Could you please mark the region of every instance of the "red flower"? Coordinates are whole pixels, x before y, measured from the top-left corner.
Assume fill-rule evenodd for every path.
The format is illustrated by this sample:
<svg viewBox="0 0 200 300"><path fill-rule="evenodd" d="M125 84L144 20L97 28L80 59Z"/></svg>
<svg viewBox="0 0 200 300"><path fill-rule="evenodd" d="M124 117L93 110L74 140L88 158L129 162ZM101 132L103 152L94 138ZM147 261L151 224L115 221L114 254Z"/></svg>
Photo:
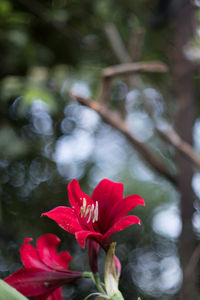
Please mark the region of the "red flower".
<svg viewBox="0 0 200 300"><path fill-rule="evenodd" d="M58 207L48 212L43 214L56 221L61 228L75 235L76 239L82 247L84 247L86 238L94 239L97 242L106 250L111 240L111 235L115 232L120 231L133 224L140 224L139 218L135 216L124 216L138 205L145 205L144 201L139 195L133 195L123 198L123 183L116 183L106 179L103 179L94 190L91 198L80 189L78 181L74 179L68 184L68 190L69 200L72 207Z"/></svg>
<svg viewBox="0 0 200 300"><path fill-rule="evenodd" d="M71 260L71 257L67 251L63 251L57 254L57 247L61 240L55 235L51 234L46 234L37 239L37 250L29 243L32 239L30 238L26 238L20 250L21 259L24 266L25 267L15 272L4 280L15 288L25 296L28 297L36 297L33 299L42 300L62 300L62 292L60 286L67 283L71 282L76 279L82 277L82 273L68 270L68 266Z"/></svg>

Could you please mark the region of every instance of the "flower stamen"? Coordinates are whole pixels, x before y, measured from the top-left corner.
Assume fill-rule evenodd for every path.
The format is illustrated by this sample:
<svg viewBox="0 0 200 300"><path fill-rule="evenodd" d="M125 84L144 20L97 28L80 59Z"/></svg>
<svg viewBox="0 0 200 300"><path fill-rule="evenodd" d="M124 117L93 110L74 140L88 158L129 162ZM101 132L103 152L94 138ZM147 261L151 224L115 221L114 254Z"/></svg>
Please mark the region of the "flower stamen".
<svg viewBox="0 0 200 300"><path fill-rule="evenodd" d="M90 205L87 206L87 202L85 198L83 198L83 204L80 209L81 218L83 218L84 216L84 218L88 216L87 223L89 223L92 219L92 223L95 223L93 222L98 221L98 204L97 200L94 206L94 204Z"/></svg>
<svg viewBox="0 0 200 300"><path fill-rule="evenodd" d="M94 211L93 219L92 222L95 223L93 222L98 221L98 201L96 201L96 205Z"/></svg>
<svg viewBox="0 0 200 300"><path fill-rule="evenodd" d="M94 204L92 204L92 206L90 210L89 216L87 222L88 223L89 223L93 214L94 208Z"/></svg>
<svg viewBox="0 0 200 300"><path fill-rule="evenodd" d="M86 205L87 203L85 198L83 198L83 204L81 208L80 207L81 218L82 218L84 214L86 209ZM81 199L82 199L82 198L81 197Z"/></svg>
<svg viewBox="0 0 200 300"><path fill-rule="evenodd" d="M91 205L88 205L86 210L85 213L84 217L85 217L89 214L91 209Z"/></svg>

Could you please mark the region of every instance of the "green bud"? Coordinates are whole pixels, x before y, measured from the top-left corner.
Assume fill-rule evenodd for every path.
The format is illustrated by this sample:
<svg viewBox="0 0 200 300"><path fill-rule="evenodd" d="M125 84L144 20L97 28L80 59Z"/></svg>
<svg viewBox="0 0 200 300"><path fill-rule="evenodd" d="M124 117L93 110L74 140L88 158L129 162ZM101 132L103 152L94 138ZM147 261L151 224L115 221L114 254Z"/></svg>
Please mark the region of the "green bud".
<svg viewBox="0 0 200 300"><path fill-rule="evenodd" d="M105 286L107 294L110 300L120 300L124 299L121 293L118 288L118 279L119 279L116 273L116 268L114 259L116 243L112 243L110 246L106 256L105 266L104 277Z"/></svg>
<svg viewBox="0 0 200 300"><path fill-rule="evenodd" d="M108 299L110 300L124 300L124 299L120 291L118 289L118 292L114 294L111 298Z"/></svg>

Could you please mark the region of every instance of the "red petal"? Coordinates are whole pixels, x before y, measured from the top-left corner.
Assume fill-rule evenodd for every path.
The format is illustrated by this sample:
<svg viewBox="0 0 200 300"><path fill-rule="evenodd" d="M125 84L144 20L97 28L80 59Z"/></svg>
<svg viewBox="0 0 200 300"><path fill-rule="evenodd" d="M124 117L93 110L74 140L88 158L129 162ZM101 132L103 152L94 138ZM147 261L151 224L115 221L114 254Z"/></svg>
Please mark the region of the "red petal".
<svg viewBox="0 0 200 300"><path fill-rule="evenodd" d="M98 222L101 232L104 233L108 228L109 224L110 216L113 206L117 203L122 200L123 196L123 185L124 184L120 183L113 182L107 179L103 179L97 186L94 190L92 196L92 200L93 198L94 202L98 201L99 211L99 218Z"/></svg>
<svg viewBox="0 0 200 300"><path fill-rule="evenodd" d="M127 197L122 199L122 200L114 205L111 214L112 224L123 217L136 207L138 205L145 205L145 203L142 197L138 195L131 195Z"/></svg>
<svg viewBox="0 0 200 300"><path fill-rule="evenodd" d="M117 222L104 234L103 239L105 239L110 236L115 232L121 231L127 227L133 224L140 224L140 219L138 217L134 216L127 216L123 218Z"/></svg>
<svg viewBox="0 0 200 300"><path fill-rule="evenodd" d="M75 235L77 240L80 245L80 246L84 248L85 246L85 242L86 238L91 237L89 238L93 239L98 242L101 243L101 241L103 237L103 235L99 233L95 232L87 231L79 231L78 233L77 231Z"/></svg>
<svg viewBox="0 0 200 300"><path fill-rule="evenodd" d="M83 204L83 198L85 198L87 203L87 206L93 204L93 200L86 194L80 189L79 183L77 180L73 179L68 185L68 193L69 201L72 207L75 211L78 217L80 214L80 209Z"/></svg>
<svg viewBox="0 0 200 300"><path fill-rule="evenodd" d="M34 297L34 300L47 300L52 298L50 298L50 296L48 296L49 294L46 295L36 296ZM49 298L48 297L49 297Z"/></svg>
<svg viewBox="0 0 200 300"><path fill-rule="evenodd" d="M34 300L62 300L62 290L61 288L57 288L56 290L49 294L44 295L40 296L38 296L34 297Z"/></svg>
<svg viewBox="0 0 200 300"><path fill-rule="evenodd" d="M30 244L28 243L33 239L29 238L26 238L23 244L20 249L21 260L23 264L26 268L33 268L46 269L48 270L47 266L44 265L39 256L36 249Z"/></svg>
<svg viewBox="0 0 200 300"><path fill-rule="evenodd" d="M47 273L49 278L49 273L47 272L42 273L42 271L38 269L26 269L24 268L17 271L4 280L20 292L25 296L28 297L40 295L49 293L50 291L54 289L54 288L49 289L45 283L46 281L47 283Z"/></svg>
<svg viewBox="0 0 200 300"><path fill-rule="evenodd" d="M52 295L47 298L47 300L62 300L62 289L60 288L56 289L52 294Z"/></svg>
<svg viewBox="0 0 200 300"><path fill-rule="evenodd" d="M107 179L103 179L96 187L93 192L92 197L92 198L94 201L94 202L98 201L100 206L101 203L106 201L109 206L113 206L116 202L120 201L123 197L123 185L124 184L120 183L113 182Z"/></svg>
<svg viewBox="0 0 200 300"><path fill-rule="evenodd" d="M52 219L57 222L58 225L65 230L73 234L77 231L83 230L79 223L78 219L73 209L72 208L60 206L61 207L57 207L46 213L43 213L42 216L46 216Z"/></svg>
<svg viewBox="0 0 200 300"><path fill-rule="evenodd" d="M38 253L40 257L44 264L53 269L67 269L72 257L71 257L67 251L64 251L59 254L57 254L57 247L60 242L60 240L56 235L52 234L45 234L39 238L37 242L37 247Z"/></svg>
<svg viewBox="0 0 200 300"><path fill-rule="evenodd" d="M51 295L49 295L49 292L48 294L37 296L34 297L34 300L51 300Z"/></svg>
<svg viewBox="0 0 200 300"><path fill-rule="evenodd" d="M114 256L114 260L116 268L116 274L119 278L120 277L121 271L121 265L120 261L117 256Z"/></svg>
<svg viewBox="0 0 200 300"><path fill-rule="evenodd" d="M56 271L58 272L51 272L45 271L38 269L27 269L23 268L14 273L4 280L20 292L27 297L37 296L45 294L48 294L56 289L63 284L68 283L82 276L81 272L66 271L64 272Z"/></svg>

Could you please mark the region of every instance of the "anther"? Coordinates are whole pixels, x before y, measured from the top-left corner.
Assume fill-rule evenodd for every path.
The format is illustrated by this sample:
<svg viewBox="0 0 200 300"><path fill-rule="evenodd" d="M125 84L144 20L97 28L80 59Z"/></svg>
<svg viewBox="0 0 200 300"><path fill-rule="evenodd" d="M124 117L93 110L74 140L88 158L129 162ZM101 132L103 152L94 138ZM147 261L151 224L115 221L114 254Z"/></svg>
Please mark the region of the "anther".
<svg viewBox="0 0 200 300"><path fill-rule="evenodd" d="M95 208L92 222L95 223L93 222L98 221L98 201L96 201L96 205Z"/></svg>
<svg viewBox="0 0 200 300"><path fill-rule="evenodd" d="M83 207L80 208L81 218L83 217L85 211Z"/></svg>
<svg viewBox="0 0 200 300"><path fill-rule="evenodd" d="M91 205L88 205L86 210L85 213L84 217L86 217L90 211L91 207Z"/></svg>
<svg viewBox="0 0 200 300"><path fill-rule="evenodd" d="M93 203L89 214L89 216L87 222L88 223L89 223L93 214L94 209L94 205Z"/></svg>
<svg viewBox="0 0 200 300"><path fill-rule="evenodd" d="M83 198L83 207L85 211L86 205L87 203L85 198Z"/></svg>
<svg viewBox="0 0 200 300"><path fill-rule="evenodd" d="M85 212L86 206L87 202L86 204L86 200L87 199L83 198L83 204L81 208L80 207L81 218L82 218ZM80 199L82 199L81 197Z"/></svg>
<svg viewBox="0 0 200 300"><path fill-rule="evenodd" d="M88 216L87 222L88 224L91 220L92 218L92 223L95 223L93 222L98 221L98 204L97 200L94 206L94 204L90 205L87 206L87 203L86 198L83 198L83 203L80 209L81 218L83 218L84 216L84 218ZM82 198L79 199L82 200Z"/></svg>

